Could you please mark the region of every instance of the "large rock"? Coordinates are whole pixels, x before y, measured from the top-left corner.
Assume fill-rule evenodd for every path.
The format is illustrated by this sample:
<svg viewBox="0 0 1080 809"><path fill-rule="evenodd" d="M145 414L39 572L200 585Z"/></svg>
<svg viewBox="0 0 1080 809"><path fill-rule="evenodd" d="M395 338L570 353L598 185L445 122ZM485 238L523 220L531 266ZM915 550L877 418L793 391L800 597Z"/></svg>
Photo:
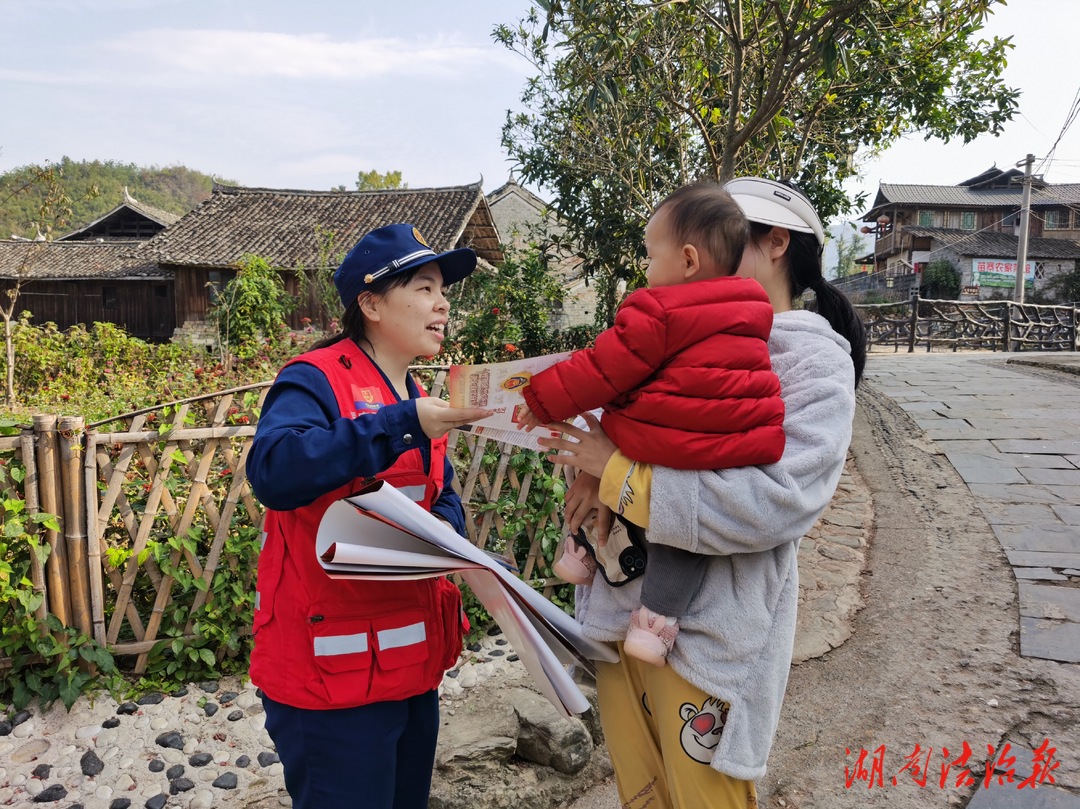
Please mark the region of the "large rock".
<svg viewBox="0 0 1080 809"><path fill-rule="evenodd" d="M600 737L595 717L595 689L589 684L580 685L594 708L581 718L566 718L533 688L484 683L466 691L462 700L444 706L429 809L555 809L611 775L612 768L605 749L593 740Z"/></svg>
<svg viewBox="0 0 1080 809"><path fill-rule="evenodd" d="M517 743L518 754L525 760L551 767L562 773L573 775L585 767L593 751L593 741L584 723L579 719L565 716L556 710L549 700L533 691L525 688L514 688L501 693L512 703L519 721L519 733Z"/></svg>

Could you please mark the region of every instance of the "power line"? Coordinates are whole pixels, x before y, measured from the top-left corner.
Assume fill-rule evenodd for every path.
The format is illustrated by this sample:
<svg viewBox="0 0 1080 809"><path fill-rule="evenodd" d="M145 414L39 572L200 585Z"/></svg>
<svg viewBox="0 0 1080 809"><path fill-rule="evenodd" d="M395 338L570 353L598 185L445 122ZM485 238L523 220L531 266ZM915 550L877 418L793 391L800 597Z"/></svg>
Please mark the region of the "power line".
<svg viewBox="0 0 1080 809"><path fill-rule="evenodd" d="M1037 170L1040 172L1047 162L1051 160L1056 149L1062 139L1080 113L1080 88L1078 88L1073 100L1068 114L1061 130L1047 154L1040 163Z"/></svg>

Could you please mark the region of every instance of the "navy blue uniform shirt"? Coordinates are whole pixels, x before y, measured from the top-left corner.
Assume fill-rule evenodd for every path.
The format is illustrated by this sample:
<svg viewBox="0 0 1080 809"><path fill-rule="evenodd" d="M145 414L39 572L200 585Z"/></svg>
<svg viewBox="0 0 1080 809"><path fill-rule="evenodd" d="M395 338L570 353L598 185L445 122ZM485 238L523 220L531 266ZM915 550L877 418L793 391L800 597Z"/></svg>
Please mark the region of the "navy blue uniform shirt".
<svg viewBox="0 0 1080 809"><path fill-rule="evenodd" d="M293 363L280 372L265 400L246 464L248 478L257 497L266 507L283 512L307 505L322 495L361 477L371 477L389 468L403 452L419 448L427 470L431 461L431 446L420 425L415 402L420 393L411 375L406 379L411 399L384 404L377 412L350 419L341 417L335 396L325 375L311 364ZM444 487L430 511L450 523L460 535L465 536L464 511L459 497L452 487L454 472L449 457L445 458ZM407 434L411 443L404 442Z"/></svg>

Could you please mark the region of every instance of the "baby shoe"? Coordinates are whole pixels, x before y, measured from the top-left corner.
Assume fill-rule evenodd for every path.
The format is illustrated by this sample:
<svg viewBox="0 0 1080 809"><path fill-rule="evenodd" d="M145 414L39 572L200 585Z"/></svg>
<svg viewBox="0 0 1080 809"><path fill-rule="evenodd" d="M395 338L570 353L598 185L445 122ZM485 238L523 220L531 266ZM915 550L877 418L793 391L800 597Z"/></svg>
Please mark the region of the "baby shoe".
<svg viewBox="0 0 1080 809"><path fill-rule="evenodd" d="M553 572L564 581L577 585L584 585L591 584L596 570L596 561L583 545L568 537L564 545L563 553L553 566Z"/></svg>
<svg viewBox="0 0 1080 809"><path fill-rule="evenodd" d="M629 655L656 666L666 666L666 658L679 631L677 619L660 615L643 606L633 611L630 622L630 626L624 642L624 651Z"/></svg>

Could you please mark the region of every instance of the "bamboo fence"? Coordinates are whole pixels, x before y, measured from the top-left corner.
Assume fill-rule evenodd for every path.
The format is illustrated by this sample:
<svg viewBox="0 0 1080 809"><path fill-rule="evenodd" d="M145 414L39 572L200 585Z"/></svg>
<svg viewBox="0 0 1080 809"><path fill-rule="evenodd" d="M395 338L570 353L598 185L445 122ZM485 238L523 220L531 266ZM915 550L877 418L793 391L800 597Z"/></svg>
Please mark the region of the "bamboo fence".
<svg viewBox="0 0 1080 809"><path fill-rule="evenodd" d="M33 560L33 589L45 596L36 616L43 620L47 612L106 647L136 674L144 673L154 647L163 641L192 640L193 622L189 617L180 629L175 612L195 613L211 598L213 577L226 566L254 590L254 570L237 570L241 558L227 549L239 532L256 544L264 510L252 493L244 468L261 407L270 382L123 414L104 422L86 424L81 417L38 416L19 436L0 437L0 452L17 455L27 470L23 494L28 512L58 515L61 531L43 530L50 552L44 566ZM452 431L449 440L459 473L453 482L465 503L467 535L479 547L501 554L519 569L521 576L549 594L561 582L547 576L544 547L561 528L556 503L549 514L533 520L526 505L536 478L536 458L525 465L515 462L522 451L471 434ZM176 577L203 580L188 603L176 604ZM417 369L434 395L440 395L446 374L445 368ZM548 472L569 483L572 470L544 462Z"/></svg>

